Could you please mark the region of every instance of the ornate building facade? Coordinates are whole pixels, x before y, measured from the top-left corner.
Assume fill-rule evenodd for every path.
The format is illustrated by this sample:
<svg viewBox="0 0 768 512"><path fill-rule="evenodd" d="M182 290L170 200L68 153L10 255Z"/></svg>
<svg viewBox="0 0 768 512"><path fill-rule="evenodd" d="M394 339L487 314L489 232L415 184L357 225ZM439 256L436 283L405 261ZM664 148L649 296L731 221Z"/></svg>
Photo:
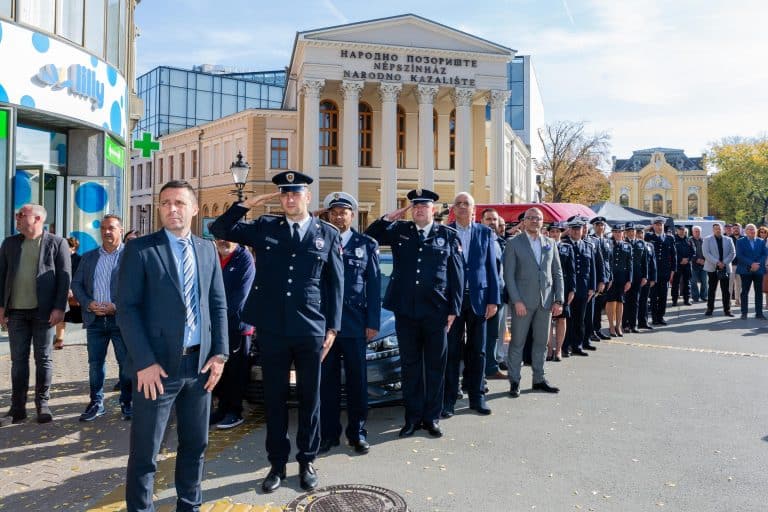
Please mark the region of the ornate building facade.
<svg viewBox="0 0 768 512"><path fill-rule="evenodd" d="M707 172L702 166L702 157L687 157L682 149L651 148L635 151L629 159L613 159L612 173L609 178L611 189L611 201L618 204L679 219L708 216L708 205Z"/></svg>

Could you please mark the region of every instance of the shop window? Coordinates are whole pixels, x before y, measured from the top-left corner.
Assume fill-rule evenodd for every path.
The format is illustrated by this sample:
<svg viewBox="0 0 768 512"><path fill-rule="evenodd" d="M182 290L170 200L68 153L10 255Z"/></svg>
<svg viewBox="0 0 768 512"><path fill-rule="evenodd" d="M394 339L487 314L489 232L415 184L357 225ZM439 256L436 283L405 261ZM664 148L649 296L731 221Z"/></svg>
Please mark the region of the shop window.
<svg viewBox="0 0 768 512"><path fill-rule="evenodd" d="M104 0L85 0L85 27L84 31L85 39L84 44L87 49L100 57L104 58L105 22L105 4Z"/></svg>
<svg viewBox="0 0 768 512"><path fill-rule="evenodd" d="M404 108L398 105L397 110L397 168L405 168L406 164L406 114Z"/></svg>
<svg viewBox="0 0 768 512"><path fill-rule="evenodd" d="M699 205L698 195L694 193L688 194L688 216L695 216L699 215L699 208L698 203Z"/></svg>
<svg viewBox="0 0 768 512"><path fill-rule="evenodd" d="M54 33L55 0L17 0L17 6L16 17L19 22L30 25L51 33Z"/></svg>
<svg viewBox="0 0 768 512"><path fill-rule="evenodd" d="M339 112L338 107L333 101L325 100L320 103L320 109L319 122L320 166L338 166L338 116Z"/></svg>
<svg viewBox="0 0 768 512"><path fill-rule="evenodd" d="M83 41L84 0L68 0L57 2L57 12L56 33L61 36L81 46Z"/></svg>
<svg viewBox="0 0 768 512"><path fill-rule="evenodd" d="M270 138L270 169L288 169L288 138Z"/></svg>
<svg viewBox="0 0 768 512"><path fill-rule="evenodd" d="M359 105L359 163L360 167L372 167L372 147L373 141L372 137L373 133L372 118L372 108L366 103L362 101Z"/></svg>

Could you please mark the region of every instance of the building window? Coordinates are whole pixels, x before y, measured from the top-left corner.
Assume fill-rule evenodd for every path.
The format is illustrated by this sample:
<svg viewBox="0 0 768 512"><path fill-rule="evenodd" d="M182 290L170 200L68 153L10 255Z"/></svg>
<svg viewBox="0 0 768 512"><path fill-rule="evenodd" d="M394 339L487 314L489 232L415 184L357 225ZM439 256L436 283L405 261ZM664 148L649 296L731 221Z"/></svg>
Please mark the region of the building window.
<svg viewBox="0 0 768 512"><path fill-rule="evenodd" d="M406 168L406 116L404 108L398 105L397 110L397 168Z"/></svg>
<svg viewBox="0 0 768 512"><path fill-rule="evenodd" d="M217 203L214 203L214 204L212 208L212 216L214 217L218 217L219 215L219 207Z"/></svg>
<svg viewBox="0 0 768 512"><path fill-rule="evenodd" d="M359 105L359 167L372 167L372 137L373 133L372 120L372 109L367 103L361 102Z"/></svg>
<svg viewBox="0 0 768 512"><path fill-rule="evenodd" d="M654 194L652 201L652 213L659 214L663 213L664 202L663 198L661 194Z"/></svg>
<svg viewBox="0 0 768 512"><path fill-rule="evenodd" d="M270 169L288 169L288 138L271 138L270 143Z"/></svg>
<svg viewBox="0 0 768 512"><path fill-rule="evenodd" d="M629 205L629 196L626 194L622 194L620 197L620 205L624 207L628 207Z"/></svg>
<svg viewBox="0 0 768 512"><path fill-rule="evenodd" d="M18 0L16 16L18 21L41 29L48 32L54 33L55 4L55 0Z"/></svg>
<svg viewBox="0 0 768 512"><path fill-rule="evenodd" d="M698 199L698 195L694 193L688 194L688 216L696 216L699 214Z"/></svg>
<svg viewBox="0 0 768 512"><path fill-rule="evenodd" d="M85 31L84 29L85 39L84 44L87 49L96 55L103 58L104 54L105 26L105 4L104 0L86 0L85 5Z"/></svg>
<svg viewBox="0 0 768 512"><path fill-rule="evenodd" d="M136 189L140 189L144 187L142 187L143 177L143 166L144 165L140 164L137 167L137 171L133 177L137 180L136 185Z"/></svg>
<svg viewBox="0 0 768 512"><path fill-rule="evenodd" d="M192 150L191 153L191 174L192 178L196 178L197 177L198 155L197 150Z"/></svg>
<svg viewBox="0 0 768 512"><path fill-rule="evenodd" d="M203 214L203 217L206 218L210 217L210 210L208 204L204 205L202 210Z"/></svg>
<svg viewBox="0 0 768 512"><path fill-rule="evenodd" d="M174 160L174 156L172 155L168 157L168 173L169 181L173 181L174 179L175 171Z"/></svg>
<svg viewBox="0 0 768 512"><path fill-rule="evenodd" d="M449 169L455 169L455 139L456 135L455 131L456 125L456 111L452 110L449 117Z"/></svg>
<svg viewBox="0 0 768 512"><path fill-rule="evenodd" d="M666 208L667 206L666 213L669 215L673 215L672 208L672 201L671 199L667 199L666 202Z"/></svg>
<svg viewBox="0 0 768 512"><path fill-rule="evenodd" d="M147 175L145 180L145 186L147 187L151 187L152 185L152 163L147 161L146 166L146 171Z"/></svg>
<svg viewBox="0 0 768 512"><path fill-rule="evenodd" d="M79 45L83 45L84 0L69 0L67 1L59 1L57 4L57 14L56 33L69 40Z"/></svg>
<svg viewBox="0 0 768 512"><path fill-rule="evenodd" d="M157 183L159 184L164 183L164 160L163 158L159 158L158 163L158 179Z"/></svg>
<svg viewBox="0 0 768 512"><path fill-rule="evenodd" d="M180 156L180 178L182 179L186 179L185 168L185 153L182 153L178 156Z"/></svg>
<svg viewBox="0 0 768 512"><path fill-rule="evenodd" d="M437 168L439 143L438 145L438 117L437 110L433 109L433 159L434 157L433 163L433 167Z"/></svg>
<svg viewBox="0 0 768 512"><path fill-rule="evenodd" d="M338 166L338 117L339 111L337 106L333 101L325 100L320 103L319 129L320 157L319 162L320 166Z"/></svg>

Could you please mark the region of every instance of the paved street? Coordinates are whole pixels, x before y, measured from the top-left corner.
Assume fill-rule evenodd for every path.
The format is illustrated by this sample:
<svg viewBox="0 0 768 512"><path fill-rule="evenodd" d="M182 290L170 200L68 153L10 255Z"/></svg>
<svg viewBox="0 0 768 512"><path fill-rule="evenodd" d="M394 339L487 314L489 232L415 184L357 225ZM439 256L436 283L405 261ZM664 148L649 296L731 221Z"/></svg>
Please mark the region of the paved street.
<svg viewBox="0 0 768 512"><path fill-rule="evenodd" d="M373 409L369 424L371 454L359 457L343 445L316 462L322 485L367 484L384 487L404 496L411 511L508 510L683 511L764 511L765 481L768 459L768 323L752 319L704 318L702 304L670 309L668 328L598 344L598 351L589 357L548 364L548 379L563 390L555 396L526 392L531 380L528 368L523 373L523 395L517 399L507 398L508 385L502 381L490 382L493 416L480 417L465 410L441 424L446 435L437 441L421 433L405 441L396 438L403 416L400 407ZM50 426L29 422L0 429L0 510L119 510L123 490L129 423L119 420L115 393L109 392L109 414L86 426L76 420L87 401L87 365L82 333L72 329L66 349L57 352L52 406L57 420ZM204 493L208 510L276 510L300 495L296 463L289 464L287 485L271 496L261 495L259 485L267 471L261 415L254 409L244 427L228 433L214 433L209 450ZM175 435L171 433L162 456L158 489L162 510L171 510ZM9 403L10 369L6 338L0 338L0 405L5 409ZM114 382L116 366L109 367L109 390Z"/></svg>

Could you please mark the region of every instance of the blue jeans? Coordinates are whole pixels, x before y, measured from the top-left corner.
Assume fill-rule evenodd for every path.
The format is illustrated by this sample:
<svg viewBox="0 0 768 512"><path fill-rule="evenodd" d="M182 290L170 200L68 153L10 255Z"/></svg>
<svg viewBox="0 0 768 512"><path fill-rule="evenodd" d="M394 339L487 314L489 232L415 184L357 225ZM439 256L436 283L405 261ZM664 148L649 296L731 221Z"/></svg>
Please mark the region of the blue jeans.
<svg viewBox="0 0 768 512"><path fill-rule="evenodd" d="M708 296L708 279L707 272L703 270L703 266L694 265L692 265L691 286L691 293L694 301L704 301Z"/></svg>
<svg viewBox="0 0 768 512"><path fill-rule="evenodd" d="M132 401L132 385L130 376L125 373L127 350L114 316L102 316L95 319L87 328L87 345L89 368L90 400L97 403L103 403L104 395L104 385L106 369L106 358L108 346L111 339L120 370L120 403L129 405Z"/></svg>

